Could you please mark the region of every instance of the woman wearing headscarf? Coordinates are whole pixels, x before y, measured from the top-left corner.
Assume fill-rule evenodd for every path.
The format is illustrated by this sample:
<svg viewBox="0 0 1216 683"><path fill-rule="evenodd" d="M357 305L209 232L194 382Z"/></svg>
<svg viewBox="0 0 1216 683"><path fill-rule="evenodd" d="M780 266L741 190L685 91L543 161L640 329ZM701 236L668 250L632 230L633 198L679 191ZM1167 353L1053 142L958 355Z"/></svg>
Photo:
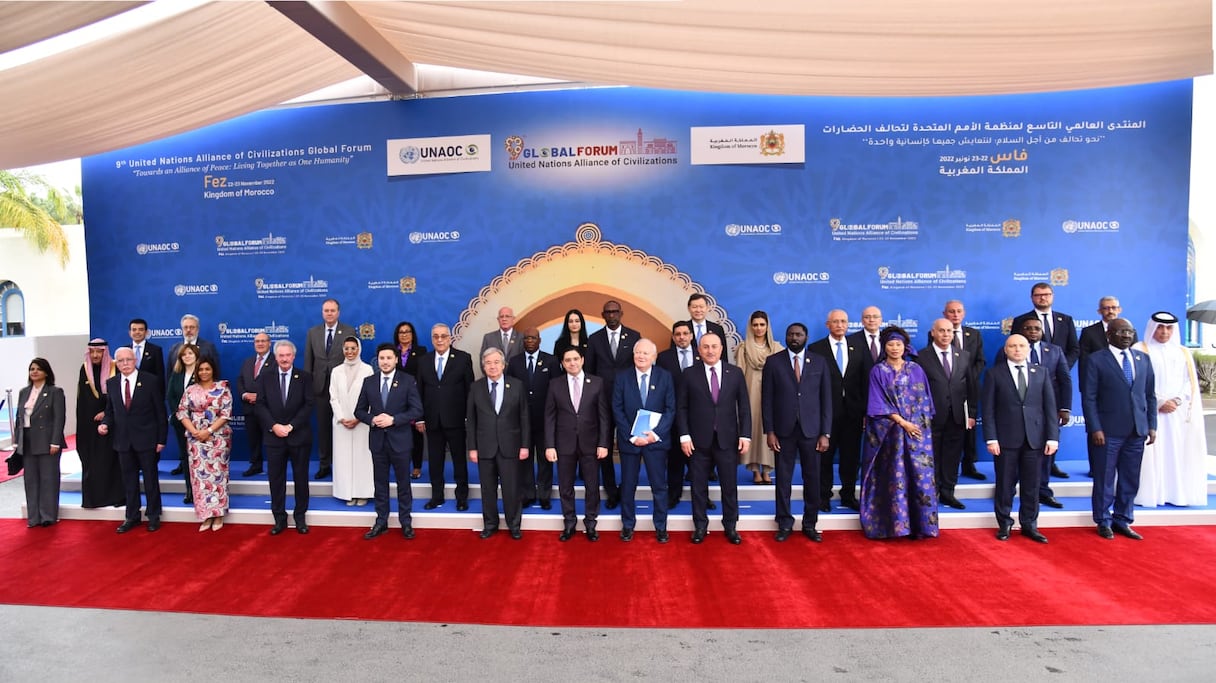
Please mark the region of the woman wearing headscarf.
<svg viewBox="0 0 1216 683"><path fill-rule="evenodd" d="M908 334L898 326L889 326L880 333L879 338L884 356L871 370L861 470L861 522L865 537L875 539L902 537L921 538L938 536L938 506L930 428L934 408L926 376L922 368L915 362Z"/></svg>
<svg viewBox="0 0 1216 683"><path fill-rule="evenodd" d="M762 392L762 373L765 362L770 355L785 350L782 345L774 341L768 316L765 311L757 310L750 315L747 338L735 348L735 363L742 369L747 386L752 418L752 432L753 436L749 450L741 455L741 462L753 475L753 484L772 484L771 474L775 461L774 454L762 437L765 433L761 408Z"/></svg>
<svg viewBox="0 0 1216 683"><path fill-rule="evenodd" d="M76 404L76 450L82 466L81 485L83 509L125 505L125 496L121 468L112 446L112 435L98 435L97 426L104 416L107 380L116 374L107 342L99 337L89 341L79 373Z"/></svg>
<svg viewBox="0 0 1216 683"><path fill-rule="evenodd" d="M374 374L372 367L360 359L361 345L358 339L352 336L342 341L343 363L332 370L330 385L330 401L334 417L333 436L333 496L346 501L348 505L365 505L368 499L374 497L374 477L369 442L369 427L355 418L354 411L365 378Z"/></svg>
<svg viewBox="0 0 1216 683"><path fill-rule="evenodd" d="M55 385L54 372L44 358L33 358L28 369L28 383L19 393L17 407L18 415L13 436L14 443L24 462L24 484L27 506L27 527L51 526L59 520L60 457L65 440L66 401L63 390Z"/></svg>
<svg viewBox="0 0 1216 683"><path fill-rule="evenodd" d="M231 445L232 396L226 381L219 380L216 360L202 357L195 366L196 381L187 388L176 410L176 419L187 431L188 466L188 481L197 518L202 522L198 531L218 531L223 525L228 506L229 460Z"/></svg>
<svg viewBox="0 0 1216 683"><path fill-rule="evenodd" d="M1189 351L1182 346L1177 317L1168 312L1160 311L1152 315L1145 329L1144 340L1133 345L1148 354L1152 364L1157 405L1157 429L1155 441L1145 446L1135 504L1148 507L1156 507L1163 504L1186 506L1207 504L1206 440L1202 403L1194 361Z"/></svg>

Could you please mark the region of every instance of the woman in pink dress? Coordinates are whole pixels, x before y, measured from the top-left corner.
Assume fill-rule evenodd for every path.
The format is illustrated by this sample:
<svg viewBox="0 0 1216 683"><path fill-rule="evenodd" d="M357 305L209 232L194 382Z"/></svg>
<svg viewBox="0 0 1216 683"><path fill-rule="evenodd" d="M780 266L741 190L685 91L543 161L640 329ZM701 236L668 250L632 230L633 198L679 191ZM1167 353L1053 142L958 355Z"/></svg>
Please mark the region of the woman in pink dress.
<svg viewBox="0 0 1216 683"><path fill-rule="evenodd" d="M217 381L215 362L208 358L201 358L195 367L196 383L187 387L175 415L184 427L187 434L188 466L189 484L192 488L195 511L201 523L198 531L218 531L223 525L223 519L228 507L229 460L231 444L231 433L232 397L226 381Z"/></svg>

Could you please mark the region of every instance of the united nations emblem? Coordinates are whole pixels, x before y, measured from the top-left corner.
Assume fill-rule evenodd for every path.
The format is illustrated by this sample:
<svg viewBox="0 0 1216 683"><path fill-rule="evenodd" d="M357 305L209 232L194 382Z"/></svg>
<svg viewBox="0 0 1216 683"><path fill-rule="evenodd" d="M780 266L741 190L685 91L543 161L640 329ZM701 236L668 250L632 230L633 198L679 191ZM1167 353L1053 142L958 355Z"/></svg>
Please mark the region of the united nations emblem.
<svg viewBox="0 0 1216 683"><path fill-rule="evenodd" d="M371 323L363 323L358 328L360 339L366 341L375 339L375 325Z"/></svg>
<svg viewBox="0 0 1216 683"><path fill-rule="evenodd" d="M1069 271L1065 268L1057 268L1050 271L1050 282L1052 286L1067 286L1069 282Z"/></svg>
<svg viewBox="0 0 1216 683"><path fill-rule="evenodd" d="M889 267L885 266L881 266L877 269L877 273L880 279L884 279L888 276L890 272Z"/></svg>
<svg viewBox="0 0 1216 683"><path fill-rule="evenodd" d="M763 156L778 156L783 155L785 146L784 135L771 130L760 137L760 151Z"/></svg>
<svg viewBox="0 0 1216 683"><path fill-rule="evenodd" d="M1020 237L1021 227L1020 220L1011 218L1006 220L1002 223L1002 236L1008 238L1015 238Z"/></svg>
<svg viewBox="0 0 1216 683"><path fill-rule="evenodd" d="M416 292L416 278L412 276L400 278L399 282L400 292L407 294L412 294Z"/></svg>
<svg viewBox="0 0 1216 683"><path fill-rule="evenodd" d="M1013 317L1007 317L1001 320L1001 329L1003 334L1007 336L1011 334L1013 322Z"/></svg>
<svg viewBox="0 0 1216 683"><path fill-rule="evenodd" d="M522 137L515 135L507 137L504 141L504 146L509 155L510 160L514 161L519 157L523 149L523 142Z"/></svg>
<svg viewBox="0 0 1216 683"><path fill-rule="evenodd" d="M371 232L359 232L356 238L357 248L362 249L371 249L373 245L373 236Z"/></svg>
<svg viewBox="0 0 1216 683"><path fill-rule="evenodd" d="M217 247L223 247L225 240L222 235L216 235L215 238L215 243Z"/></svg>
<svg viewBox="0 0 1216 683"><path fill-rule="evenodd" d="M264 278L257 278L254 280L255 288L259 290L263 288L264 284Z"/></svg>
<svg viewBox="0 0 1216 683"><path fill-rule="evenodd" d="M841 220L838 218L833 218L829 220L830 226L832 231L834 232L840 229L841 225Z"/></svg>
<svg viewBox="0 0 1216 683"><path fill-rule="evenodd" d="M774 283L780 285L785 285L788 281L788 274L785 272L779 272L774 273L772 278Z"/></svg>
<svg viewBox="0 0 1216 683"><path fill-rule="evenodd" d="M419 159L419 151L417 147L409 145L399 149L399 158L402 163L409 164L416 163Z"/></svg>

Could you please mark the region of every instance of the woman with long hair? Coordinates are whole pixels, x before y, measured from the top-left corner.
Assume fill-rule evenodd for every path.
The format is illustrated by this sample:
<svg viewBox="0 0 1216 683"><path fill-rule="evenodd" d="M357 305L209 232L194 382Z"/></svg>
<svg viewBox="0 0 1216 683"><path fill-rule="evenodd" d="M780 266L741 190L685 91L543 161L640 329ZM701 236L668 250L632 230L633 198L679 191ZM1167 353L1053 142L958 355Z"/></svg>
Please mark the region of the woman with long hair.
<svg viewBox="0 0 1216 683"><path fill-rule="evenodd" d="M195 369L200 357L199 347L188 343L182 345L175 363L172 368L166 391L166 397L170 417L175 414L187 388L195 382ZM188 454L184 428L180 421L171 417L170 422L175 435L179 454L179 466L170 472L174 475L183 474L187 471L187 462ZM193 493L187 477L183 502L189 504L193 502Z"/></svg>
<svg viewBox="0 0 1216 683"><path fill-rule="evenodd" d="M562 330L554 344L553 355L560 361L565 350L572 348L578 348L582 350L585 358L587 356L589 347L587 327L584 316L579 309L571 309L565 314Z"/></svg>
<svg viewBox="0 0 1216 683"><path fill-rule="evenodd" d="M187 434L188 466L188 479L197 518L202 522L198 531L218 531L223 525L223 519L228 507L229 460L231 448L231 436L232 396L226 381L218 380L215 360L203 357L194 366L196 381L186 389L175 412L177 420Z"/></svg>
<svg viewBox="0 0 1216 683"><path fill-rule="evenodd" d="M60 457L65 441L66 401L64 391L55 385L54 373L48 361L42 358L33 358L28 368L28 383L19 393L17 405L18 415L13 436L14 444L24 463L24 485L27 507L27 527L51 526L59 520Z"/></svg>
<svg viewBox="0 0 1216 683"><path fill-rule="evenodd" d="M427 347L419 343L415 328L412 322L402 321L397 324L394 332L393 341L397 346L400 353L400 368L416 380L419 360L428 352ZM421 477L421 469L424 457L424 438L422 433L413 428L412 432L411 469L410 478L416 480Z"/></svg>

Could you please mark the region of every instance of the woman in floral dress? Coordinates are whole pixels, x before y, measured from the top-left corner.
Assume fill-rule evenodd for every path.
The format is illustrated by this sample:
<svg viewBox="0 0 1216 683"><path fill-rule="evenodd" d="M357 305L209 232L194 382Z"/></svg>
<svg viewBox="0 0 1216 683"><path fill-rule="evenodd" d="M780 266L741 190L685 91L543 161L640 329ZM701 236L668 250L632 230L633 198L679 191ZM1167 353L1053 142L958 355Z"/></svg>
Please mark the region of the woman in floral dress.
<svg viewBox="0 0 1216 683"><path fill-rule="evenodd" d="M176 414L187 434L188 466L189 484L192 489L195 512L201 523L198 531L218 531L223 525L223 519L228 507L229 459L231 444L232 397L226 381L216 381L215 361L202 357L195 367L196 382L186 388Z"/></svg>

